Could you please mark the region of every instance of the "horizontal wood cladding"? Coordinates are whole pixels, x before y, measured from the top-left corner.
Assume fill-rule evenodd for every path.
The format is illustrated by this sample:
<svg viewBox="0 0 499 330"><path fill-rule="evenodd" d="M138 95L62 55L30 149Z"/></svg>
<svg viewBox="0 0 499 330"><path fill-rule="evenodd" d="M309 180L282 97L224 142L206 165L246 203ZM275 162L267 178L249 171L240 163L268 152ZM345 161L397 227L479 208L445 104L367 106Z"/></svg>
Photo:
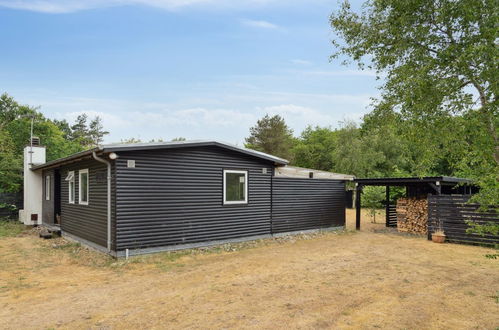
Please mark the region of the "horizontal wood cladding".
<svg viewBox="0 0 499 330"><path fill-rule="evenodd" d="M118 152L119 157L116 161L116 232L117 250L141 248L237 238L258 235L270 234L271 198L271 180L273 164L271 162L217 147L193 147L174 149ZM223 205L223 169L248 170L248 203L243 205ZM127 160L135 160L135 167L127 167ZM262 168L268 169L264 175Z"/></svg>
<svg viewBox="0 0 499 330"><path fill-rule="evenodd" d="M428 195L428 230L430 234L437 230L443 230L446 236L446 241L458 243L466 243L486 245L492 245L499 244L499 236L489 235L482 236L477 234L466 233L466 229L470 228L466 221L473 221L479 224L486 224L490 222L499 223L499 214L495 212L477 212L479 205L470 203L467 203L470 197L469 195Z"/></svg>
<svg viewBox="0 0 499 330"><path fill-rule="evenodd" d="M397 227L397 218L396 205L390 204L388 207L388 218L387 227Z"/></svg>
<svg viewBox="0 0 499 330"><path fill-rule="evenodd" d="M311 179L283 178L274 177L273 182L272 229L273 233L296 231L329 227L340 226L344 226L345 222L345 185L343 181Z"/></svg>
<svg viewBox="0 0 499 330"><path fill-rule="evenodd" d="M108 246L107 245L107 168L105 164L90 159L60 167L61 179L61 230L104 247ZM79 205L79 170L89 169L89 201L88 205ZM75 179L75 204L69 204L69 194L68 181L65 180L69 171L74 171Z"/></svg>

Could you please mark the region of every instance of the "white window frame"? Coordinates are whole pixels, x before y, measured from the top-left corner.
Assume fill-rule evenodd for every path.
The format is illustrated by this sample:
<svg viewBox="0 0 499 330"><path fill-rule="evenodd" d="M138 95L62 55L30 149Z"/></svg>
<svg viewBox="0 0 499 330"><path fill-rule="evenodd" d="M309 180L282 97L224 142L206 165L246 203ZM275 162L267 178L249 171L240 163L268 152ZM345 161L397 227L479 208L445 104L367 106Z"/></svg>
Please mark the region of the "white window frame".
<svg viewBox="0 0 499 330"><path fill-rule="evenodd" d="M248 171L246 170L223 170L223 205L227 205L248 204ZM227 201L226 198L226 174L229 174L227 173L240 174L244 174L245 182L245 197L244 201Z"/></svg>
<svg viewBox="0 0 499 330"><path fill-rule="evenodd" d="M46 175L45 178L45 199L46 201L50 201L51 187L51 177L50 175Z"/></svg>
<svg viewBox="0 0 499 330"><path fill-rule="evenodd" d="M79 183L78 181L79 189L79 204L84 205L88 205L89 203L89 173L88 169L81 169L83 170L79 170ZM82 201L82 183L81 185L82 179L82 174L86 174L85 173L87 174L87 201Z"/></svg>
<svg viewBox="0 0 499 330"><path fill-rule="evenodd" d="M68 203L71 204L75 204L75 183L76 185L75 178L75 172L73 171L69 171L68 173L68 177L71 176L71 178L72 179L68 180ZM73 184L71 187L71 183Z"/></svg>

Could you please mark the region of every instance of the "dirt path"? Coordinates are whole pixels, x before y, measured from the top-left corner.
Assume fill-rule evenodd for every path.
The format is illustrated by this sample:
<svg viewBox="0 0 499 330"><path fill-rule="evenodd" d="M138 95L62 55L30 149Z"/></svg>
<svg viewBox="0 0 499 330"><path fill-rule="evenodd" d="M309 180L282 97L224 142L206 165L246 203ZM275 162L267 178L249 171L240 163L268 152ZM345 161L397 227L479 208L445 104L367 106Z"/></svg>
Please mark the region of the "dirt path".
<svg viewBox="0 0 499 330"><path fill-rule="evenodd" d="M331 233L310 237L260 242L253 247L231 252L188 254L178 258L169 253L116 262L71 245L60 249L53 249L54 241L43 241L33 236L0 239L0 328L10 329L31 328L35 329L52 328L74 329L103 328L317 328L474 329L495 329L499 324L499 261L483 258L488 249L478 247L448 244L440 245L422 239L367 231L358 233Z"/></svg>

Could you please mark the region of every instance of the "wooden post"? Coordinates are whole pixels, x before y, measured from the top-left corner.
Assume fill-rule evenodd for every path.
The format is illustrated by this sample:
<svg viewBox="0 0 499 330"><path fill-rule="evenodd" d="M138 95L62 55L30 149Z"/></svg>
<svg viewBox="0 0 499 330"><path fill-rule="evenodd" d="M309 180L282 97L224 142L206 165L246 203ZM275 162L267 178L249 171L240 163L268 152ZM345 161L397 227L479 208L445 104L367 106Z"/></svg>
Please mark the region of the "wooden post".
<svg viewBox="0 0 499 330"><path fill-rule="evenodd" d="M432 222L432 226L430 226L430 214L431 216L430 210L431 206L430 201L432 193L431 195L430 192L427 196L428 207L427 211L428 213L427 218L428 216L427 223L427 238L428 240L432 240L432 235L430 231L430 227L434 227ZM433 220L432 218L431 220Z"/></svg>
<svg viewBox="0 0 499 330"><path fill-rule="evenodd" d="M390 186L387 185L386 188L386 206L386 227L389 227L390 209Z"/></svg>
<svg viewBox="0 0 499 330"><path fill-rule="evenodd" d="M360 230L361 220L361 200L362 186L358 184L356 188L356 230Z"/></svg>

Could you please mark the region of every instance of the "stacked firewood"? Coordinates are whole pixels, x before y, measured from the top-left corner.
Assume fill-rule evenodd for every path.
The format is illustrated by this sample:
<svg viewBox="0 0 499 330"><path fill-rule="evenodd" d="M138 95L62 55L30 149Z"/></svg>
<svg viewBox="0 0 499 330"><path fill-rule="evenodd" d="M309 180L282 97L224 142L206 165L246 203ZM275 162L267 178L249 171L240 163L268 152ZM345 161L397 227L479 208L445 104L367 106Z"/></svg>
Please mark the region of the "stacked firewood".
<svg viewBox="0 0 499 330"><path fill-rule="evenodd" d="M428 204L427 199L409 198L400 198L397 202L396 208L397 218L397 227L399 232L404 232L422 234L427 234L428 210Z"/></svg>

